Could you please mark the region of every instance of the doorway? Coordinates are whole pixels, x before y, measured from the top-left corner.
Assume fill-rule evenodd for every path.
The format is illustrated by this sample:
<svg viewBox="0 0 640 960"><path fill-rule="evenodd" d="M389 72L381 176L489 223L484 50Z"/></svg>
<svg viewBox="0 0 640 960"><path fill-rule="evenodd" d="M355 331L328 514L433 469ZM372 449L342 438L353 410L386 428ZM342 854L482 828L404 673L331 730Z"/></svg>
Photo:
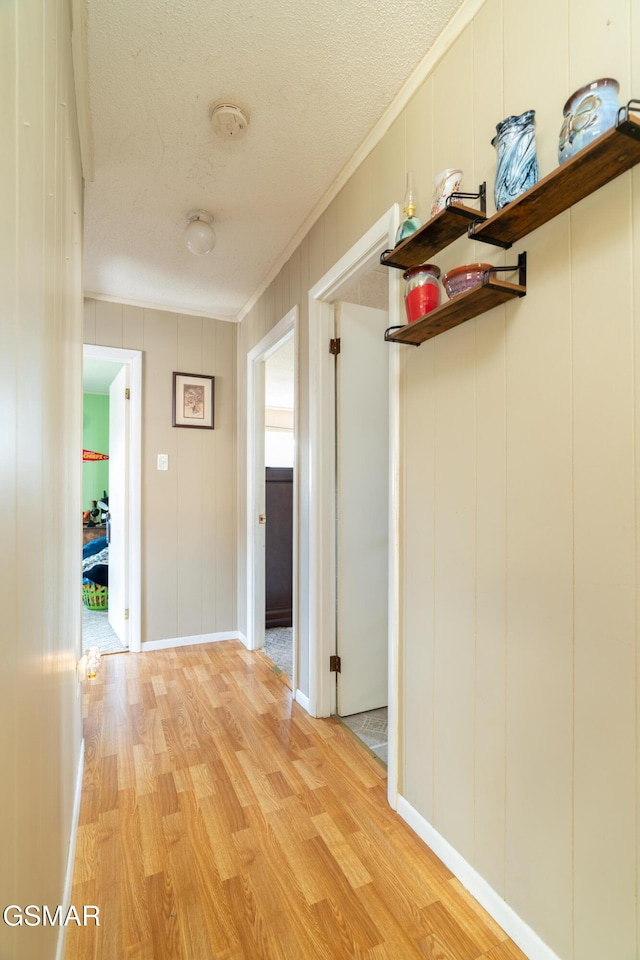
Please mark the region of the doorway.
<svg viewBox="0 0 640 960"><path fill-rule="evenodd" d="M115 569L118 560L111 556L109 511L112 486L112 472L118 465L112 442L111 419L114 414L110 404L110 395L113 383L123 376L123 366L120 362L102 359L86 358L83 363L83 442L82 497L83 525L82 582L83 605L82 616L82 652L96 646L102 653L124 652L128 647L127 639L111 625L112 606L109 602L109 576Z"/></svg>
<svg viewBox="0 0 640 960"><path fill-rule="evenodd" d="M338 630L338 549L335 525L337 478L334 446L336 434L334 393L334 366L328 343L334 336L336 305L353 285L372 273L379 264L381 252L393 246L399 218L399 207L395 204L327 273L309 292L309 334L310 472L308 506L309 514L309 630L310 652L309 703L312 715L327 716L338 713L338 694L335 676L331 670ZM388 376L387 410L388 418L388 450L386 467L388 506L387 569L386 598L388 603L387 626L383 654L387 659L388 738L388 801L393 808L397 805L398 781L398 736L396 719L399 685L398 660L399 631L398 528L398 479L399 465L398 442L399 416L398 406L399 358L397 347L381 340L387 352ZM401 304L400 275L395 271L388 271L388 326L398 325Z"/></svg>
<svg viewBox="0 0 640 960"><path fill-rule="evenodd" d="M293 514L295 373L294 335L290 332L265 359L265 512L267 521L265 527L265 637L264 652L278 670L290 680L293 666Z"/></svg>
<svg viewBox="0 0 640 960"><path fill-rule="evenodd" d="M107 529L83 531L83 539L90 541L87 552L91 552L93 537L97 532L105 534L104 542L98 544L103 550L103 571L87 570L83 559L83 604L86 620L99 618L100 623L88 625L91 630L100 629L101 637L94 634L98 646L105 652L117 652L127 649L139 653L141 646L140 609L141 579L141 550L140 541L141 519L141 419L142 355L140 351L83 345L83 375L85 391L105 399L104 410L108 409L106 433L107 451L93 451L108 456L108 473L103 477L107 482L101 491L100 520L108 520L108 545L106 541ZM101 596L84 582L97 572L105 585Z"/></svg>
<svg viewBox="0 0 640 960"><path fill-rule="evenodd" d="M336 672L336 714L377 757L387 763L388 695L388 631L389 609L388 587L389 521L389 356L383 333L389 325L388 300L388 272L379 266L359 281L355 289L341 293L342 299L334 307L337 348L335 352L335 432L336 494L335 527L336 561L336 652L339 668Z"/></svg>
<svg viewBox="0 0 640 960"><path fill-rule="evenodd" d="M248 353L247 365L247 644L250 649L263 651L273 663L276 670L288 679L295 693L297 685L296 629L297 605L297 472L296 465L297 397L296 330L298 311L296 306Z"/></svg>

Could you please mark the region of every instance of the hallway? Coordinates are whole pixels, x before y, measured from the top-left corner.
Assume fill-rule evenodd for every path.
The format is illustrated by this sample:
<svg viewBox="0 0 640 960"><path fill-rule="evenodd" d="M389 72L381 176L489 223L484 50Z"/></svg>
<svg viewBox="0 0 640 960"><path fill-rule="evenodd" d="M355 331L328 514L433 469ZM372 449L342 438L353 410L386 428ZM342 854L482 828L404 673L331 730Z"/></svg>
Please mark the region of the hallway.
<svg viewBox="0 0 640 960"><path fill-rule="evenodd" d="M262 659L247 651L238 640L151 653L104 658L97 679L84 685L85 766L72 902L99 905L100 927L69 927L66 960L133 958L140 960L285 960L365 958L463 960L525 960L515 946L387 804L385 770L336 719L313 720L291 698L290 692Z"/></svg>

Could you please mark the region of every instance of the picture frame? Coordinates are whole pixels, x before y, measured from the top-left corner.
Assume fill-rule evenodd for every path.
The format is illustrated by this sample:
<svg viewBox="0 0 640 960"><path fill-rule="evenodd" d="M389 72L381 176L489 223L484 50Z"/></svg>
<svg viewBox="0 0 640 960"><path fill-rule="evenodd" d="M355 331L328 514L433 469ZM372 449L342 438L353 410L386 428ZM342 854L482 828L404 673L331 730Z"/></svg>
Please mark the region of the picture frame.
<svg viewBox="0 0 640 960"><path fill-rule="evenodd" d="M172 418L172 426L200 429L214 429L214 376L173 372Z"/></svg>

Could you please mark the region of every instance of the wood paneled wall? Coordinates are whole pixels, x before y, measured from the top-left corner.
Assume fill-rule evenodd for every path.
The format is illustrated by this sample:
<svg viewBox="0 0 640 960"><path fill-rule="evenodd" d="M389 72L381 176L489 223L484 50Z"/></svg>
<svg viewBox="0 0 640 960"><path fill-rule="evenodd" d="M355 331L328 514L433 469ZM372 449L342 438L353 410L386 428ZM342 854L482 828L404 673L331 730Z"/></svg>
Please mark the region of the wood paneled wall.
<svg viewBox="0 0 640 960"><path fill-rule="evenodd" d="M529 256L528 296L436 338L418 350L402 347L401 426L402 484L401 792L561 958L637 957L639 851L637 826L638 738L637 716L638 496L640 261L640 169L626 174L504 253L463 238L435 259L443 270L474 260L511 263L524 248ZM517 0L487 0L435 67L414 98L318 221L241 326L239 371L249 350L295 302L300 304L301 441L307 436L307 291L404 192L406 169L415 170L420 212L426 215L433 177L444 167L462 167L467 190L486 179L491 196L495 170L494 125L508 115L535 108L541 176L554 169L563 104L573 89L601 76L619 79L621 103L640 94L640 8L635 0L543 0L534 6ZM306 632L304 503L301 531L301 639ZM308 653L302 639L299 688L307 692Z"/></svg>
<svg viewBox="0 0 640 960"><path fill-rule="evenodd" d="M70 45L71 24L67 0L7 0L0 5L0 97L2 124L0 159L0 531L0 762L3 786L0 792L0 899L2 905L61 904L71 831L75 784L80 751L80 704L75 676L80 647L81 461L82 185ZM12 927L0 922L0 955L15 960L54 960L59 929L54 927Z"/></svg>
<svg viewBox="0 0 640 960"><path fill-rule="evenodd" d="M236 324L97 300L86 299L84 315L84 343L143 350L142 551L142 641L161 640L236 630ZM172 428L172 373L176 371L215 375L215 427L214 431ZM157 454L169 454L169 471L157 471Z"/></svg>

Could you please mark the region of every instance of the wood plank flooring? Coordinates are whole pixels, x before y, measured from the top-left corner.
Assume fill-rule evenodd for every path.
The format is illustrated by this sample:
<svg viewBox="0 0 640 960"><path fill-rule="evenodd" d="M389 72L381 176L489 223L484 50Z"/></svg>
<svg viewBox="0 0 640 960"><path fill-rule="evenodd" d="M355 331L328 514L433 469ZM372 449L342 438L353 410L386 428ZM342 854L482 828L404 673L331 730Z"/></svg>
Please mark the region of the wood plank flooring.
<svg viewBox="0 0 640 960"><path fill-rule="evenodd" d="M100 927L68 927L66 960L409 960L526 960L523 955L386 803L386 770L336 719L313 720L298 706L264 659L247 651L237 640L152 653L104 656L97 679L84 683L85 767L72 903L99 905Z"/></svg>

